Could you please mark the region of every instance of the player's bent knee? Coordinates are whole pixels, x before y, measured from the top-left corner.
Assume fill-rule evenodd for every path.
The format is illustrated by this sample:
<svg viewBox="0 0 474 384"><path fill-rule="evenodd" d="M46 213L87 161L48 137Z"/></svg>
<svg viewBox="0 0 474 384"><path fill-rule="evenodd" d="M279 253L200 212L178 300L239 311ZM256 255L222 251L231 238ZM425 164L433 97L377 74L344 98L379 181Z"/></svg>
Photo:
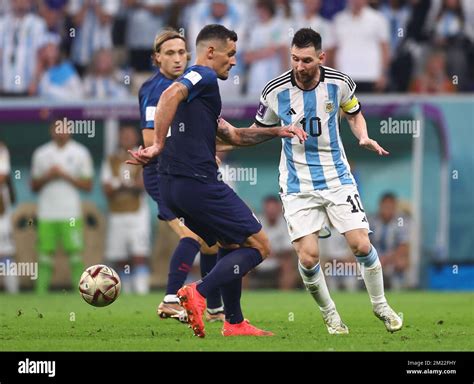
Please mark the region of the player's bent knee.
<svg viewBox="0 0 474 384"><path fill-rule="evenodd" d="M271 249L264 246L260 244L254 244L251 246L245 246L248 248L252 248L256 249L261 255L263 261L264 260L270 255L271 251Z"/></svg>
<svg viewBox="0 0 474 384"><path fill-rule="evenodd" d="M180 236L180 240L184 239L185 238L189 238L194 240L198 242L200 247L200 251L204 246L207 246L207 244L198 236L194 234L186 234L188 235L184 235Z"/></svg>
<svg viewBox="0 0 474 384"><path fill-rule="evenodd" d="M300 251L299 255L299 260L302 266L308 269L310 269L314 267L319 261L319 256L316 251L310 252Z"/></svg>
<svg viewBox="0 0 474 384"><path fill-rule="evenodd" d="M253 245L252 247L258 250L260 253L263 260L265 259L270 255L271 251L270 245L268 240L263 240Z"/></svg>
<svg viewBox="0 0 474 384"><path fill-rule="evenodd" d="M209 254L214 255L212 254L217 254L219 248L220 247L216 244L210 247L203 241L201 240L200 242L201 248L200 247L200 252L205 254Z"/></svg>
<svg viewBox="0 0 474 384"><path fill-rule="evenodd" d="M260 251L263 259L265 259L269 256L271 252L271 248L268 240L263 244L262 245L262 249Z"/></svg>
<svg viewBox="0 0 474 384"><path fill-rule="evenodd" d="M361 255L365 255L369 254L370 251L372 246L371 247L370 241L366 240L362 240L358 242L351 246L353 253L357 256Z"/></svg>
<svg viewBox="0 0 474 384"><path fill-rule="evenodd" d="M370 252L371 248L370 240L368 234L366 230L353 230L345 233L346 238L351 249L353 253L357 256L361 256L366 255Z"/></svg>
<svg viewBox="0 0 474 384"><path fill-rule="evenodd" d="M261 244L262 249L261 250L262 258L264 259L268 257L271 253L271 248L270 243L268 238L265 233L265 235L262 239Z"/></svg>
<svg viewBox="0 0 474 384"><path fill-rule="evenodd" d="M266 259L270 254L271 253L271 249L268 237L267 236L263 230L249 237L243 245L247 247L249 247L257 249L260 253L262 257L262 259Z"/></svg>

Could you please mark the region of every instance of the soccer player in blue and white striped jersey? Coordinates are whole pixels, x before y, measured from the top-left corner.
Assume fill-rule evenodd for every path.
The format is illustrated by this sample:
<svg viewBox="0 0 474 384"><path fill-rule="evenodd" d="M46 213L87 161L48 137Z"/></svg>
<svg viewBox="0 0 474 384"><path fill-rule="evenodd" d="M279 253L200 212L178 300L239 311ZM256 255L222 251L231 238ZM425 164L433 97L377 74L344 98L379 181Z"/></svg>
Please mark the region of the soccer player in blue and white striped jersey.
<svg viewBox="0 0 474 384"><path fill-rule="evenodd" d="M329 333L348 333L348 328L342 321L330 296L319 261L318 236L328 220L345 237L361 267L361 271L371 300L374 312L392 333L402 328L402 319L390 308L385 297L381 265L376 250L369 240L369 225L360 198L356 183L351 173L339 133L339 120L341 112L346 116L352 131L363 148L373 151L382 156L389 153L368 136L366 122L361 112L361 105L354 93L357 86L348 75L321 65L326 55L321 48L321 36L312 29L304 28L295 33L291 46L291 57L292 69L269 82L263 89L256 117L256 125L261 126L276 126L282 124L300 126L306 131L309 137L302 145L297 139L286 138L282 139L279 182L285 217L292 242L299 256L299 270L305 285L319 306Z"/></svg>

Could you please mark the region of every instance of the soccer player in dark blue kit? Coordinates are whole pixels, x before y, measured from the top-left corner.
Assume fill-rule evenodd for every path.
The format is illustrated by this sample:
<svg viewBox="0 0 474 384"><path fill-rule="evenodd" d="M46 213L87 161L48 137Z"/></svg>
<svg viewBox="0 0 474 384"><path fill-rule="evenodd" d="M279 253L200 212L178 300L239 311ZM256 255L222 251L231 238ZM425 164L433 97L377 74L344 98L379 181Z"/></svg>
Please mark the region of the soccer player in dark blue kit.
<svg viewBox="0 0 474 384"><path fill-rule="evenodd" d="M158 307L157 312L160 318L174 318L181 321L186 322L186 312L180 304L176 294L179 288L183 286L189 271L199 250L201 251L200 265L202 277L208 274L216 264L217 254L217 246L209 247L201 238L186 227L167 206L161 198L158 190L159 180L157 169L159 158L155 158L143 167L144 184L148 193L158 205L159 211L159 218L167 222L180 239L170 261L169 274L165 297ZM163 91L185 71L189 57L184 38L177 31L170 29L165 29L155 37L153 63L160 69L141 86L139 93L139 99L141 119L141 125L145 147L152 145L154 134L154 117L157 103ZM219 289L207 296L207 304L206 319L210 322L224 320L223 308ZM226 149L221 145L217 145L219 150ZM138 164L133 159L127 163Z"/></svg>
<svg viewBox="0 0 474 384"><path fill-rule="evenodd" d="M210 246L219 243L219 248L217 264L208 275L198 282L185 286L178 291L178 296L188 315L188 322L196 336L205 337L205 332L202 317L205 306L205 298L216 289L221 288L226 320L222 330L223 336L272 336L271 332L258 329L244 319L240 304L243 276L263 261L270 252L268 239L260 224L253 213L228 185L222 182L215 159L216 145L216 135L226 143L236 146L253 145L277 137L294 138L302 143L308 137L303 130L292 126L269 128L257 128L235 129L224 121L218 122L221 110L221 102L217 79L227 79L235 60L237 35L220 25L208 25L201 30L196 39L197 61L161 95L155 115L155 136L153 145L133 153L132 157L145 161L159 155L160 193L167 206ZM171 136L166 136L171 125Z"/></svg>

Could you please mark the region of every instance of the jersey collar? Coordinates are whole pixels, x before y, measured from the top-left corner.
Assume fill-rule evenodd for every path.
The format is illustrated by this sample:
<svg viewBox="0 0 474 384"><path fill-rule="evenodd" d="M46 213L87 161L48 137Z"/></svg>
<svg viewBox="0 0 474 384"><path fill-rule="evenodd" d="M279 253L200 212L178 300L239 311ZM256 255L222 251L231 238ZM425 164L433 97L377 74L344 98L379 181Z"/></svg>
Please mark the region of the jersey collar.
<svg viewBox="0 0 474 384"><path fill-rule="evenodd" d="M323 66L321 66L319 67L320 71L320 77L318 82L313 88L309 89L303 89L299 87L294 77L294 72L292 69L291 74L291 81L292 85L297 87L298 88L303 91L312 91L317 88L320 83L323 82L324 82L325 74L325 70Z"/></svg>

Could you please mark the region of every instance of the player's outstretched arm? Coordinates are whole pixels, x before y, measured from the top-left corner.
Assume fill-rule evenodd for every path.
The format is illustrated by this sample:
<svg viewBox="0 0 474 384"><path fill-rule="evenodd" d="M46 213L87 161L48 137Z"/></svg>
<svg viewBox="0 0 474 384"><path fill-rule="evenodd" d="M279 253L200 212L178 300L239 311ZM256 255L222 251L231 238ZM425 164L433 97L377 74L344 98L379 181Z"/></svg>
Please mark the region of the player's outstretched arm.
<svg viewBox="0 0 474 384"><path fill-rule="evenodd" d="M355 137L359 140L359 145L364 148L378 153L378 154L382 156L390 153L383 148L374 140L369 138L368 134L366 121L361 111L353 115L347 114L346 113L346 117L353 133Z"/></svg>
<svg viewBox="0 0 474 384"><path fill-rule="evenodd" d="M156 108L154 120L154 144L146 148L140 146L138 151L128 151L135 160L127 161L127 163L136 165L141 164L146 164L153 158L159 155L162 151L164 147L168 130L175 116L179 104L188 97L188 90L186 86L178 82L175 82L166 89L162 94Z"/></svg>
<svg viewBox="0 0 474 384"><path fill-rule="evenodd" d="M226 142L218 136L216 138L216 152L225 152L233 150L239 148L239 147L233 145Z"/></svg>
<svg viewBox="0 0 474 384"><path fill-rule="evenodd" d="M224 142L231 145L240 146L252 146L269 140L277 137L284 138L289 138L298 137L301 143L307 139L307 135L305 131L300 128L293 126L287 126L267 128L258 127L254 123L251 127L245 128L236 128L222 118L220 118L218 123L217 136Z"/></svg>

